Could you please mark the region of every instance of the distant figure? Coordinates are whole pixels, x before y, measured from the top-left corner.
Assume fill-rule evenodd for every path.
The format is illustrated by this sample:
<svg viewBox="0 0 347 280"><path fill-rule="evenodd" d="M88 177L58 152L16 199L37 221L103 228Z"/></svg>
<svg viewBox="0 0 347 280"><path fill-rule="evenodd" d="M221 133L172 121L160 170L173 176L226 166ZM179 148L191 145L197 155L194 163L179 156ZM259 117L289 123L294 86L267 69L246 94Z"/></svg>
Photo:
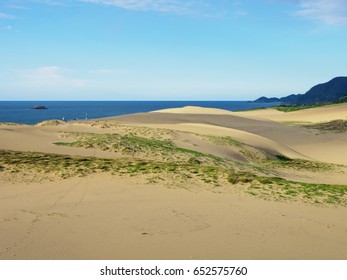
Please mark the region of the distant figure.
<svg viewBox="0 0 347 280"><path fill-rule="evenodd" d="M88 120L88 116L86 112L86 120Z"/></svg>

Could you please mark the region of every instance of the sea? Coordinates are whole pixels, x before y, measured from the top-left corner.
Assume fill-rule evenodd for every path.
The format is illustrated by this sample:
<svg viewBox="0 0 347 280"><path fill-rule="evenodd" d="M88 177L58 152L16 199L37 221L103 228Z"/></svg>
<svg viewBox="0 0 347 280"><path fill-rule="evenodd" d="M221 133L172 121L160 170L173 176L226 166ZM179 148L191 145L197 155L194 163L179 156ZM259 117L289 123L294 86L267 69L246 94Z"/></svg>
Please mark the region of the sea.
<svg viewBox="0 0 347 280"><path fill-rule="evenodd" d="M174 108L188 106L198 106L202 107L223 109L231 111L236 111L245 110L262 107L269 107L277 105L279 103L255 103L247 101L0 101L0 122L8 122L24 124L34 124L46 120L80 120L91 119L137 113L170 108ZM36 106L44 106L48 109L42 109L38 110L30 109Z"/></svg>

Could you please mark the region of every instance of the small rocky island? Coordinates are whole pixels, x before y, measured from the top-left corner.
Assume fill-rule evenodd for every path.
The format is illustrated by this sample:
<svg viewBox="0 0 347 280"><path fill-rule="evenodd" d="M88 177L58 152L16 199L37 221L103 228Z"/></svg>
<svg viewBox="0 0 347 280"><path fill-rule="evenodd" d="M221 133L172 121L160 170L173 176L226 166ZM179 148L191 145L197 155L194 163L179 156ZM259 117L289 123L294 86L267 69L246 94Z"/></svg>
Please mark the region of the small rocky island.
<svg viewBox="0 0 347 280"><path fill-rule="evenodd" d="M37 106L30 108L33 109L38 110L43 109L47 109L47 107L41 105L37 105Z"/></svg>

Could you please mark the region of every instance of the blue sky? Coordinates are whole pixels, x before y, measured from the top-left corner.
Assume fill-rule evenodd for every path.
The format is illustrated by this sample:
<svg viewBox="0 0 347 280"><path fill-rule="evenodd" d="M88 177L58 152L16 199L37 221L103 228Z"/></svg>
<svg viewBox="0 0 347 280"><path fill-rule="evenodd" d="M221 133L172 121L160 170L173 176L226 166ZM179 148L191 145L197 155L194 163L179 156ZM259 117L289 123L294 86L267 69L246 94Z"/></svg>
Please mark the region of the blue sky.
<svg viewBox="0 0 347 280"><path fill-rule="evenodd" d="M347 76L347 0L133 0L5 0L0 2L0 100L250 100L262 96L283 96L295 93L304 93L313 85L327 81L336 76Z"/></svg>

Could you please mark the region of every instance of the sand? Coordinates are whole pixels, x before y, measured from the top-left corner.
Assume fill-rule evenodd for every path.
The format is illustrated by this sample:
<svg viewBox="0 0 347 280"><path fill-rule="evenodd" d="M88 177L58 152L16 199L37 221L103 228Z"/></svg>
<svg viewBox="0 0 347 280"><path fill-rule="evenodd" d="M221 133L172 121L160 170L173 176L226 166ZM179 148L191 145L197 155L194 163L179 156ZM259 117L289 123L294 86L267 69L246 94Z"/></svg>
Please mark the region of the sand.
<svg viewBox="0 0 347 280"><path fill-rule="evenodd" d="M200 114L209 115L230 115L234 114L230 111L221 109L214 108L210 108L195 106L186 106L184 107L178 108L174 108L158 110L153 111L150 113L167 113L186 114L195 114L202 115Z"/></svg>
<svg viewBox="0 0 347 280"><path fill-rule="evenodd" d="M214 181L202 180L198 177L184 178L178 174L116 174L95 172L63 178L54 173L46 175L29 167L11 172L7 165L0 173L0 259L347 259L347 205L343 203L331 204L323 203L317 204L304 198L286 199L271 197L271 191L261 196L261 188L256 195L250 193L251 183L228 184L221 176ZM188 160L190 154L167 152L159 148L121 152L104 146L82 147L53 144L57 142L75 142L77 135L123 135L127 137L140 136L170 141L178 147L195 151L194 155L206 164L211 164L209 155L225 159L232 168L250 170L251 166L257 165L256 174L280 177L289 180L319 184L347 184L347 164L346 133L322 133L317 130L287 124L282 121L319 122L323 120L344 119L346 108L340 104L324 109L318 108L289 113L276 112L271 109L242 112L231 112L217 109L188 107L154 112L120 116L93 121L66 123L51 123L35 126L0 124L0 149L26 153L30 152L118 160L126 158L171 162ZM281 156L304 161L319 161L317 169L298 169L274 165L261 166L262 162L269 162L266 157ZM211 141L206 138L231 137L235 143L228 145Z"/></svg>
<svg viewBox="0 0 347 280"><path fill-rule="evenodd" d="M260 118L266 119L283 122L299 122L309 123L326 122L339 119L347 120L347 104L343 103L339 104L330 105L308 109L291 112L285 113L274 109L258 110L247 111L239 112L235 112L234 115L245 117Z"/></svg>
<svg viewBox="0 0 347 280"><path fill-rule="evenodd" d="M332 119L345 119L347 109L346 105L336 105L332 106L328 106L328 114L325 118L324 108L315 108L289 113L285 113L272 109L259 110L240 112L227 112L229 113L221 116L219 108L215 115L211 114L215 109L208 109L208 114L204 114L205 108L197 107L194 114L180 113L181 110L168 109L168 111L154 112L149 114L143 113L115 117L106 119L119 121L131 124L139 124L151 127L167 127L188 130L192 129L196 131L196 127L190 128L182 128L182 124L193 123L216 126L218 127L235 129L268 139L277 143L275 146L279 144L300 154L313 160L339 164L347 164L347 148L346 150L347 137L347 133L321 133L317 130L313 130L298 126L293 126L282 122L284 121L306 123L313 121L317 122L334 120ZM206 127L205 131L199 130L199 132L210 133L209 127ZM275 117L276 115L283 116L280 119Z"/></svg>
<svg viewBox="0 0 347 280"><path fill-rule="evenodd" d="M0 255L1 259L346 259L347 208L323 208L266 201L243 197L205 192L195 192L179 189L171 189L155 185L144 185L129 181L101 175L87 178L75 178L60 182L27 185L1 186L1 203L0 224L1 228Z"/></svg>

